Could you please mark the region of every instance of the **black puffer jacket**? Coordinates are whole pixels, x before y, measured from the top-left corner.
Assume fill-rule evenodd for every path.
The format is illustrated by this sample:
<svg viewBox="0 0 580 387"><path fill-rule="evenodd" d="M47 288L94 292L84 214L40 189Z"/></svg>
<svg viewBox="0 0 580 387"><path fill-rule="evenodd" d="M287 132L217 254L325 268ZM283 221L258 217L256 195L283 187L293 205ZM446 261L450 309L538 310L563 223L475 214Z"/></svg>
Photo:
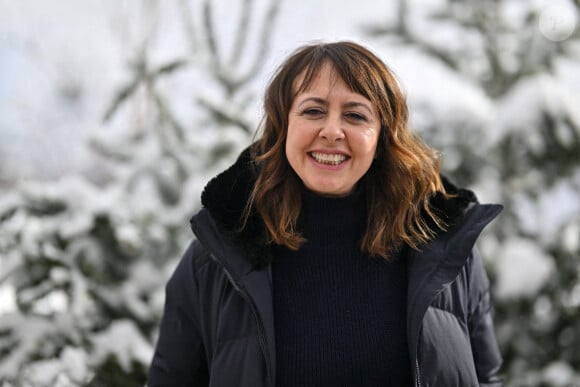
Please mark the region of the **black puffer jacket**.
<svg viewBox="0 0 580 387"><path fill-rule="evenodd" d="M254 180L246 151L232 167L216 177L207 186L202 196L203 209L190 221L196 239L189 247L167 285L165 309L156 350L149 372L148 386L232 386L249 387L274 386L276 368L271 278L269 264L272 258L265 244L265 230L259 218L251 218L245 228L238 229L244 204ZM454 199L433 198L433 204L453 225L449 231L440 234L419 251L409 250L407 333L415 386L443 387L500 386L501 382L497 375L501 362L491 320L488 280L474 244L481 231L502 210L500 205L480 205L469 191L457 189L449 185L448 189L457 194Z"/></svg>

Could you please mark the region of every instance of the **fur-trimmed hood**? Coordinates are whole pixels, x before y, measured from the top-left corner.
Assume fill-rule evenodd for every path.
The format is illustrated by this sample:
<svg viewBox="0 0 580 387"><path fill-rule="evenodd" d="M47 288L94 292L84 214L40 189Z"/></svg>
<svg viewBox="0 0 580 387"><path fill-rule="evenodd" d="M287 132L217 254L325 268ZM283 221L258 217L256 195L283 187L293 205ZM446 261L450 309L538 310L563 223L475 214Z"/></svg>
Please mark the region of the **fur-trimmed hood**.
<svg viewBox="0 0 580 387"><path fill-rule="evenodd" d="M201 201L203 206L210 212L220 230L238 246L255 267L263 267L269 264L272 258L267 241L267 234L265 226L259 215L254 212L250 216L246 224L242 227L242 220L246 204L256 179L256 168L250 154L250 148L246 148L240 155L233 165L209 181L202 193ZM450 227L459 223L470 204L478 203L474 193L468 190L458 188L443 176L443 183L450 197L446 197L440 194L435 195L431 200L432 207ZM435 224L431 221L432 228L439 231Z"/></svg>

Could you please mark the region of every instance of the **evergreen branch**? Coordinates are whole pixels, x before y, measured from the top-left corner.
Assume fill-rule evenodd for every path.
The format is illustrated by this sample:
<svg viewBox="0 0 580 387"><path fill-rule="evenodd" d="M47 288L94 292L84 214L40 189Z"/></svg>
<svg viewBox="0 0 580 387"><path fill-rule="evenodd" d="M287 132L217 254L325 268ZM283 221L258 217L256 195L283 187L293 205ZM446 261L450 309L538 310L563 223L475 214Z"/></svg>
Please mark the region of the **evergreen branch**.
<svg viewBox="0 0 580 387"><path fill-rule="evenodd" d="M159 117L160 121L168 123L170 128L172 128L175 135L179 142L185 141L185 128L181 125L177 119L171 111L169 107L165 102L162 96L157 92L154 89L152 93L157 108L159 113ZM167 140L162 142L166 144L165 145L170 147L171 144L167 144ZM163 126L162 124L159 129L162 130Z"/></svg>
<svg viewBox="0 0 580 387"><path fill-rule="evenodd" d="M580 149L580 125L576 122L575 122L571 116L571 113L567 113L563 120L563 124L565 124L568 129L570 133L572 146L569 148ZM580 160L580 155L579 158Z"/></svg>
<svg viewBox="0 0 580 387"><path fill-rule="evenodd" d="M217 73L217 77L225 86L229 94L233 94L235 90L239 89L243 85L247 83L257 75L265 62L267 57L267 52L269 51L273 27L279 11L279 0L271 0L269 8L263 18L259 38L258 46L259 48L254 57L251 65L246 73L235 78L228 73L224 72L223 69L219 69Z"/></svg>
<svg viewBox="0 0 580 387"><path fill-rule="evenodd" d="M244 0L242 7L242 14L239 19L238 28L236 34L236 40L234 44L233 49L234 50L230 59L230 66L235 65L239 63L241 57L242 49L246 44L248 36L248 32L252 7L253 0Z"/></svg>
<svg viewBox="0 0 580 387"><path fill-rule="evenodd" d="M416 34L412 30L408 25L409 9L406 0L399 0L397 12L398 15L396 24L392 26L379 26L363 27L364 31L372 36L377 36L394 34L400 38L402 44L410 44L415 46L426 53L438 59L448 66L453 69L458 69L459 66L453 55L445 52L431 45Z"/></svg>
<svg viewBox="0 0 580 387"><path fill-rule="evenodd" d="M118 91L110 106L107 108L102 120L105 123L107 123L117 111L121 106L124 103L135 93L139 86L141 82L140 78L136 78L129 83Z"/></svg>
<svg viewBox="0 0 580 387"><path fill-rule="evenodd" d="M272 33L275 21L279 12L280 0L271 0L268 10L263 20L263 22L260 35L259 50L255 57L255 60L243 82L245 83L257 75L265 62L270 46L271 40L273 33Z"/></svg>
<svg viewBox="0 0 580 387"><path fill-rule="evenodd" d="M235 125L239 127L246 133L252 133L253 129L251 125L240 117L234 112L230 110L229 111L222 106L217 106L210 101L200 96L197 100L198 103L209 111L216 119L218 121L226 122Z"/></svg>
<svg viewBox="0 0 580 387"><path fill-rule="evenodd" d="M151 75L148 75L148 78L155 80L158 76L165 75L169 74L187 65L188 61L185 59L177 59L163 65L159 67L154 71L153 71Z"/></svg>
<svg viewBox="0 0 580 387"><path fill-rule="evenodd" d="M116 161L125 163L130 162L131 158L130 152L126 149L116 149L106 144L101 140L93 137L88 140L88 146L103 157L116 160Z"/></svg>
<svg viewBox="0 0 580 387"><path fill-rule="evenodd" d="M399 0L398 3L398 21L397 30L400 35L408 35L408 15L409 13L407 5L407 0Z"/></svg>
<svg viewBox="0 0 580 387"><path fill-rule="evenodd" d="M373 37L379 37L383 35L388 35L395 34L396 32L396 28L391 26L370 25L364 24L364 25L360 27L361 31L366 35Z"/></svg>
<svg viewBox="0 0 580 387"><path fill-rule="evenodd" d="M148 82L155 81L160 76L170 74L188 64L187 59L176 59L160 66L155 70L151 72L147 72L147 66L145 61L140 59L135 66L134 65L136 74L134 79L128 84L120 89L113 101L105 113L102 122L107 123L123 104L129 100L135 93L143 82Z"/></svg>
<svg viewBox="0 0 580 387"><path fill-rule="evenodd" d="M215 35L215 29L213 23L212 17L211 0L205 0L203 6L203 24L205 29L205 33L207 40L208 47L213 63L214 70L220 73L221 71L221 63L217 46Z"/></svg>

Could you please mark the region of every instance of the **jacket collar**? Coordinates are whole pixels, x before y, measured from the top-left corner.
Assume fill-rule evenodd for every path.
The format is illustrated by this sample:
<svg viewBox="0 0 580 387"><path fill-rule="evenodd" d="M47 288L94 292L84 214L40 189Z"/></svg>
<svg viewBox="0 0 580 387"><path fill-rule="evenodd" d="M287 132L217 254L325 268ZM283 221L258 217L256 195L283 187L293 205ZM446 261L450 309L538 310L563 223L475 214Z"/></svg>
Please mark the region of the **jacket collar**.
<svg viewBox="0 0 580 387"><path fill-rule="evenodd" d="M216 261L221 264L230 282L238 292L246 297L249 304L255 312L259 322L260 335L265 338L264 355L266 359L266 365L270 380L275 380L276 365L275 348L275 335L273 315L272 288L270 270L255 270L255 266L249 261L236 243L218 226L214 217L207 209L201 209L191 220L191 226L199 242L209 250Z"/></svg>
<svg viewBox="0 0 580 387"><path fill-rule="evenodd" d="M271 261L272 257L268 246L266 229L260 217L255 213L251 214L246 224L242 228L242 219L246 204L256 179L256 169L250 154L250 148L246 148L241 154L233 165L209 181L202 193L202 205L211 215L220 231L235 243L254 268L261 268L267 266ZM475 195L471 191L457 188L444 178L443 180L446 190L453 195L450 199L438 194L431 199L435 211L450 225L454 225L460 222L469 205L477 202ZM431 227L437 231L435 224L431 222Z"/></svg>
<svg viewBox="0 0 580 387"><path fill-rule="evenodd" d="M474 203L469 208L462 219L461 223L436 237L417 251L409 250L407 254L408 266L407 322L407 334L411 359L416 359L419 335L423 317L435 296L448 285L455 280L471 255L476 241L483 230L502 210L503 206L495 204L483 204Z"/></svg>

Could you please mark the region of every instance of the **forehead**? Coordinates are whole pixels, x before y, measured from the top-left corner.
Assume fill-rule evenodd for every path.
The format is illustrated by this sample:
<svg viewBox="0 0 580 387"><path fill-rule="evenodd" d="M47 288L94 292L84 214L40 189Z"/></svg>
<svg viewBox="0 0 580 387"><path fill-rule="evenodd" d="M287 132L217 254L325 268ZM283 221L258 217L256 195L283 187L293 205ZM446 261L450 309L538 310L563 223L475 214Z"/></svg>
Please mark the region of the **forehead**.
<svg viewBox="0 0 580 387"><path fill-rule="evenodd" d="M336 96L341 100L344 106L354 107L355 106L364 107L374 115L378 115L377 106L369 99L349 86L336 69L330 65L317 70L309 80L309 82L305 81L306 76L297 77L294 88L294 92L292 106L299 106L308 101L314 101L325 104L329 102L329 98ZM348 88L348 92L345 91L344 86ZM338 85L338 89L334 88Z"/></svg>
<svg viewBox="0 0 580 387"><path fill-rule="evenodd" d="M292 92L294 97L310 90L321 82L326 85L334 86L339 82L347 86L350 91L357 94L366 99L368 99L364 94L359 91L355 85L350 84L340 72L340 71L331 61L326 61L323 65L316 68L312 67L308 67L298 74L293 83Z"/></svg>

